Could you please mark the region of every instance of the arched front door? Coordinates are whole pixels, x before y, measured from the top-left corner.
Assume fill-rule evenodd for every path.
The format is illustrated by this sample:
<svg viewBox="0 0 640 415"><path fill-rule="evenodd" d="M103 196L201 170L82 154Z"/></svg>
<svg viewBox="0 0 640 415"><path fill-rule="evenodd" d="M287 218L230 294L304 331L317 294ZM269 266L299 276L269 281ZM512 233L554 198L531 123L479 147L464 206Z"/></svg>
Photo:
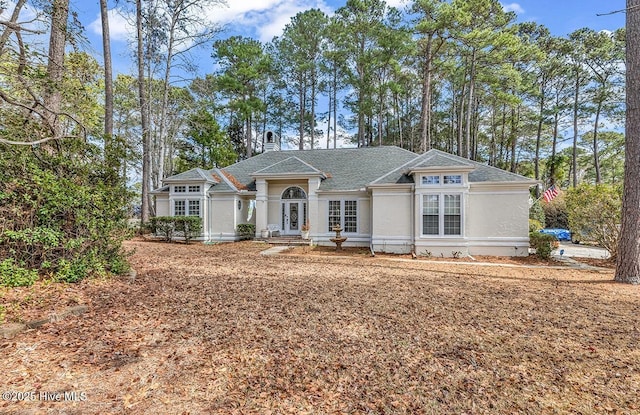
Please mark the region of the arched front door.
<svg viewBox="0 0 640 415"><path fill-rule="evenodd" d="M301 188L297 186L293 186L286 189L281 196L281 218L282 224L281 228L284 235L296 235L300 234L301 228L305 223L307 216L307 196L305 191Z"/></svg>

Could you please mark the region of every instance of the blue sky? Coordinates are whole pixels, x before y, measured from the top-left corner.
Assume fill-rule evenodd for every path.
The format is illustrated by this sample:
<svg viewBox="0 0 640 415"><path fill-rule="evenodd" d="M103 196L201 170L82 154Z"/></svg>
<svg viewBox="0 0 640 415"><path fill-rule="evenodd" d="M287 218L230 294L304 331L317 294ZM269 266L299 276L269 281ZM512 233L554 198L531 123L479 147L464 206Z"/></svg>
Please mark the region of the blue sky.
<svg viewBox="0 0 640 415"><path fill-rule="evenodd" d="M225 28L222 37L241 34L266 42L281 34L284 26L299 12L312 8L319 8L331 15L336 9L345 5L346 0L227 0L228 5L212 7L202 18L203 23L219 24ZM583 27L589 27L596 30L613 30L625 26L625 13L606 14L625 8L625 0L529 0L511 1L501 1L505 9L516 12L519 21L533 21L547 26L554 35L563 36ZM113 52L117 71L126 72L134 72L127 50L128 39L133 39L124 17L115 10L111 11L111 31ZM91 42L92 53L99 58L101 55L99 10L97 1L71 0L72 9L78 12L81 20L87 29L87 34ZM200 75L211 72L213 63L210 59L211 49L200 51ZM387 0L388 4L401 8L407 5L407 0Z"/></svg>

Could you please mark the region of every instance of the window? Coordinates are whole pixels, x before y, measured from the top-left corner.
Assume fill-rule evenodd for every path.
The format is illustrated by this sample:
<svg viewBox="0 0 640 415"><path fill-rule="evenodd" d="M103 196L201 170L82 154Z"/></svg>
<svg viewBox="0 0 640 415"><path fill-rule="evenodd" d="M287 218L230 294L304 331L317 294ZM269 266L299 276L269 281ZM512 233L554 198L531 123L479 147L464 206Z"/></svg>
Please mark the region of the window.
<svg viewBox="0 0 640 415"><path fill-rule="evenodd" d="M336 225L340 225L344 232L353 233L357 233L357 201L353 200L335 200L329 201L328 212L328 227L329 231L333 232L333 227Z"/></svg>
<svg viewBox="0 0 640 415"><path fill-rule="evenodd" d="M188 192L192 193L197 192L195 193L200 192L200 186L198 185L192 185L188 186Z"/></svg>
<svg viewBox="0 0 640 415"><path fill-rule="evenodd" d="M426 186L453 185L461 185L463 181L463 176L460 174L446 174L442 175L425 175L421 176L421 185Z"/></svg>
<svg viewBox="0 0 640 415"><path fill-rule="evenodd" d="M186 202L183 200L176 200L174 203L174 216L185 216L186 214L186 210L185 205L186 207Z"/></svg>
<svg viewBox="0 0 640 415"><path fill-rule="evenodd" d="M428 235L439 235L439 195L423 195L423 234Z"/></svg>
<svg viewBox="0 0 640 415"><path fill-rule="evenodd" d="M461 196L459 195L444 195L444 235L461 235Z"/></svg>
<svg viewBox="0 0 640 415"><path fill-rule="evenodd" d="M333 231L333 226L341 224L341 201L329 201L329 206L328 223L329 231Z"/></svg>
<svg viewBox="0 0 640 415"><path fill-rule="evenodd" d="M462 182L462 176L460 175L444 175L444 184L461 184Z"/></svg>
<svg viewBox="0 0 640 415"><path fill-rule="evenodd" d="M182 185L178 186L174 186L174 192L177 193L182 193L186 192L186 186Z"/></svg>
<svg viewBox="0 0 640 415"><path fill-rule="evenodd" d="M461 194L428 194L423 195L422 206L422 235L447 236L458 236L462 235L462 199Z"/></svg>
<svg viewBox="0 0 640 415"><path fill-rule="evenodd" d="M344 201L344 227L343 225L344 232L351 232L355 233L357 230L357 201Z"/></svg>
<svg viewBox="0 0 640 415"><path fill-rule="evenodd" d="M295 200L300 199L307 199L307 195L303 189L297 186L293 186L288 188L282 193L281 199L287 199L291 200L291 199Z"/></svg>
<svg viewBox="0 0 640 415"><path fill-rule="evenodd" d="M436 185L440 184L440 176L438 175L430 175L428 176L422 176L422 177L421 181L422 185Z"/></svg>
<svg viewBox="0 0 640 415"><path fill-rule="evenodd" d="M198 200L189 200L188 203L189 208L189 212L188 212L190 216L200 216L200 201Z"/></svg>
<svg viewBox="0 0 640 415"><path fill-rule="evenodd" d="M200 200L174 200L174 216L200 216Z"/></svg>

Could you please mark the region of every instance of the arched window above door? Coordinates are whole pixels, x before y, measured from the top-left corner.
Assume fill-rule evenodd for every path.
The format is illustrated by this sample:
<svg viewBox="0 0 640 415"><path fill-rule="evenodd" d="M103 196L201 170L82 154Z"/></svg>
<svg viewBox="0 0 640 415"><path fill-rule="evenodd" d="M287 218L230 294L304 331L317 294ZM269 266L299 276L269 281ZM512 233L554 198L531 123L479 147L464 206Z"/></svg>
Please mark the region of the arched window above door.
<svg viewBox="0 0 640 415"><path fill-rule="evenodd" d="M282 193L281 199L285 200L306 200L307 198L306 192L301 188L297 186L292 186L288 188Z"/></svg>

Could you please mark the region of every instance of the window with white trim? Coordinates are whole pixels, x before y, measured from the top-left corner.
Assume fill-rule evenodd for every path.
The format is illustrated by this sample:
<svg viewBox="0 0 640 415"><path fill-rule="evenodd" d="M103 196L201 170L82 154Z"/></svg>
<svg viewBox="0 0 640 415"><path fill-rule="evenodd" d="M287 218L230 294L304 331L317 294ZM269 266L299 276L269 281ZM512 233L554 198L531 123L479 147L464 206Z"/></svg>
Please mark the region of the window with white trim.
<svg viewBox="0 0 640 415"><path fill-rule="evenodd" d="M174 216L185 216L186 214L186 201L184 200L176 200L174 203Z"/></svg>
<svg viewBox="0 0 640 415"><path fill-rule="evenodd" d="M435 174L426 174L420 176L420 186L435 186L458 185L463 185L463 174L441 174L443 175Z"/></svg>
<svg viewBox="0 0 640 415"><path fill-rule="evenodd" d="M438 194L424 194L422 197L422 234L429 236L462 236L462 195L459 193L450 194L440 193Z"/></svg>
<svg viewBox="0 0 640 415"><path fill-rule="evenodd" d="M426 175L421 177L421 184L424 185L439 185L440 183L440 176L438 175Z"/></svg>
<svg viewBox="0 0 640 415"><path fill-rule="evenodd" d="M191 216L200 216L200 200L189 200L188 203L188 214Z"/></svg>
<svg viewBox="0 0 640 415"><path fill-rule="evenodd" d="M200 200L174 200L174 216L200 216Z"/></svg>
<svg viewBox="0 0 640 415"><path fill-rule="evenodd" d="M193 193L199 193L201 188L200 185L189 185L188 188L188 192Z"/></svg>
<svg viewBox="0 0 640 415"><path fill-rule="evenodd" d="M455 175L444 175L443 178L443 182L445 185L448 184L462 184L462 175L458 174L453 174Z"/></svg>
<svg viewBox="0 0 640 415"><path fill-rule="evenodd" d="M358 218L357 211L357 200L330 200L328 207L328 231L333 232L334 225L340 225L345 233L357 233L357 227Z"/></svg>
<svg viewBox="0 0 640 415"><path fill-rule="evenodd" d="M333 231L333 226L341 224L341 201L329 201L328 218L328 225L329 231Z"/></svg>
<svg viewBox="0 0 640 415"><path fill-rule="evenodd" d="M353 200L345 200L344 203L344 227L343 225L344 232L353 233L357 232L357 201Z"/></svg>
<svg viewBox="0 0 640 415"><path fill-rule="evenodd" d="M182 185L178 185L174 186L174 192L177 193L185 193L186 191L186 186Z"/></svg>

